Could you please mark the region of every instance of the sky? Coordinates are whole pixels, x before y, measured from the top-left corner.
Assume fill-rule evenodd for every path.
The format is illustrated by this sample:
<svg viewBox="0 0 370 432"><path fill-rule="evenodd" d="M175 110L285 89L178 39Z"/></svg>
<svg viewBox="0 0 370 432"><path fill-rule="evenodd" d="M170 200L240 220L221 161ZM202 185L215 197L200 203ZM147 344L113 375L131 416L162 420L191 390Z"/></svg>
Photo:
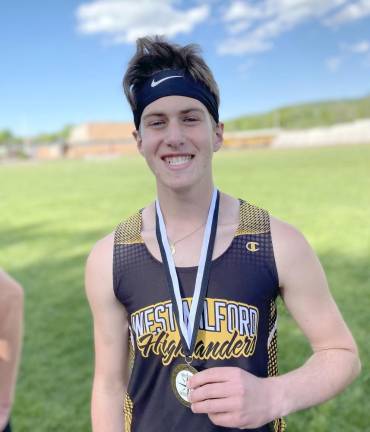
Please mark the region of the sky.
<svg viewBox="0 0 370 432"><path fill-rule="evenodd" d="M370 0L111 0L86 1L70 0L1 0L0 17L0 129L10 129L15 135L24 136L59 131L64 125L95 121L132 121L132 116L121 87L122 78L128 62L134 52L136 38L147 35L160 34L179 44L198 43L220 87L221 99L220 118L226 120L242 115L263 112L283 106L302 102L366 96L370 94Z"/></svg>

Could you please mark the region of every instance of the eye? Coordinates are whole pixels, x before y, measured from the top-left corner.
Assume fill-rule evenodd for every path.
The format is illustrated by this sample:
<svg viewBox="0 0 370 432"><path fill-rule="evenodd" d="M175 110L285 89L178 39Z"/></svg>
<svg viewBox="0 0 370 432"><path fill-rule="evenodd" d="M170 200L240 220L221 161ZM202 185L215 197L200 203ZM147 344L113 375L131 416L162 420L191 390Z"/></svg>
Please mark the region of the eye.
<svg viewBox="0 0 370 432"><path fill-rule="evenodd" d="M156 119L158 120L153 120L149 122L148 121L148 125L149 127L153 127L155 128L160 127L165 124L165 121L160 119Z"/></svg>
<svg viewBox="0 0 370 432"><path fill-rule="evenodd" d="M189 123L194 123L199 121L199 118L195 116L188 116L184 117L184 122Z"/></svg>

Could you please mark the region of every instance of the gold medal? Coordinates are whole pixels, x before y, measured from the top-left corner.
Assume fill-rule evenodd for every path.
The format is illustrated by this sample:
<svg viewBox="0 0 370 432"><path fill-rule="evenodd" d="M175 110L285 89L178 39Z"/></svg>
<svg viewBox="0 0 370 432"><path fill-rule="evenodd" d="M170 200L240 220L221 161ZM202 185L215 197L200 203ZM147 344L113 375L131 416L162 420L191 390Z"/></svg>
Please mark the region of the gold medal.
<svg viewBox="0 0 370 432"><path fill-rule="evenodd" d="M180 364L172 369L171 378L172 389L177 399L183 404L188 407L192 406L188 399L189 391L190 391L187 386L188 379L198 372L196 369L189 364Z"/></svg>

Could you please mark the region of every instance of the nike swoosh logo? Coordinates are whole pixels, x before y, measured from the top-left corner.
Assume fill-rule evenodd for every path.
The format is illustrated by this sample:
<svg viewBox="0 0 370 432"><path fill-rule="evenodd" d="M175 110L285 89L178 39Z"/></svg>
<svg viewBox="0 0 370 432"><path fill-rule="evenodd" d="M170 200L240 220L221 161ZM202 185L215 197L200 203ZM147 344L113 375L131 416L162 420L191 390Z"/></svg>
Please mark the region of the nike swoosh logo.
<svg viewBox="0 0 370 432"><path fill-rule="evenodd" d="M151 83L151 87L155 87L162 83L163 81L174 78L181 78L184 76L170 76L163 78L157 81L156 82L154 78Z"/></svg>

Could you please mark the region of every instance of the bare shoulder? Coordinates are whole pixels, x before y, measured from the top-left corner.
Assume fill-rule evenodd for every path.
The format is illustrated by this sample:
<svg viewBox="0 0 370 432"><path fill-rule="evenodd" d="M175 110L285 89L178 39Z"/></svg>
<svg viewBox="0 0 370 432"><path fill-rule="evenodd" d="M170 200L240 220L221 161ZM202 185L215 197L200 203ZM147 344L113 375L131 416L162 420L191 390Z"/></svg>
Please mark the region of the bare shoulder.
<svg viewBox="0 0 370 432"><path fill-rule="evenodd" d="M299 230L293 226L274 217L270 217L271 231L275 259L279 277L280 286L283 288L291 275L298 272L303 276L314 268L316 272L321 272L322 270L315 253L303 234Z"/></svg>
<svg viewBox="0 0 370 432"><path fill-rule="evenodd" d="M112 272L113 258L114 236L114 231L97 242L92 249L87 259L85 274L85 286L87 295L90 301L95 297L101 298L101 296L113 293L113 281Z"/></svg>
<svg viewBox="0 0 370 432"><path fill-rule="evenodd" d="M23 289L19 282L18 282L7 273L0 268L0 297L2 302L7 300L22 301L23 299Z"/></svg>
<svg viewBox="0 0 370 432"><path fill-rule="evenodd" d="M97 264L106 265L107 261L112 262L113 251L114 241L114 232L112 232L95 243L89 255L87 261L88 266L91 262Z"/></svg>
<svg viewBox="0 0 370 432"><path fill-rule="evenodd" d="M298 229L291 225L287 223L272 216L270 216L271 234L274 242L281 248L285 247L289 248L293 247L295 248L299 248L303 247L308 244L302 233Z"/></svg>
<svg viewBox="0 0 370 432"><path fill-rule="evenodd" d="M240 205L239 200L227 194L222 192L220 196L219 224L224 225L234 225L239 223L239 207Z"/></svg>
<svg viewBox="0 0 370 432"><path fill-rule="evenodd" d="M303 234L298 229L291 225L274 217L270 217L271 235L275 254L279 260L279 258L286 260L296 259L298 253L299 254L306 253L312 251L312 249Z"/></svg>

